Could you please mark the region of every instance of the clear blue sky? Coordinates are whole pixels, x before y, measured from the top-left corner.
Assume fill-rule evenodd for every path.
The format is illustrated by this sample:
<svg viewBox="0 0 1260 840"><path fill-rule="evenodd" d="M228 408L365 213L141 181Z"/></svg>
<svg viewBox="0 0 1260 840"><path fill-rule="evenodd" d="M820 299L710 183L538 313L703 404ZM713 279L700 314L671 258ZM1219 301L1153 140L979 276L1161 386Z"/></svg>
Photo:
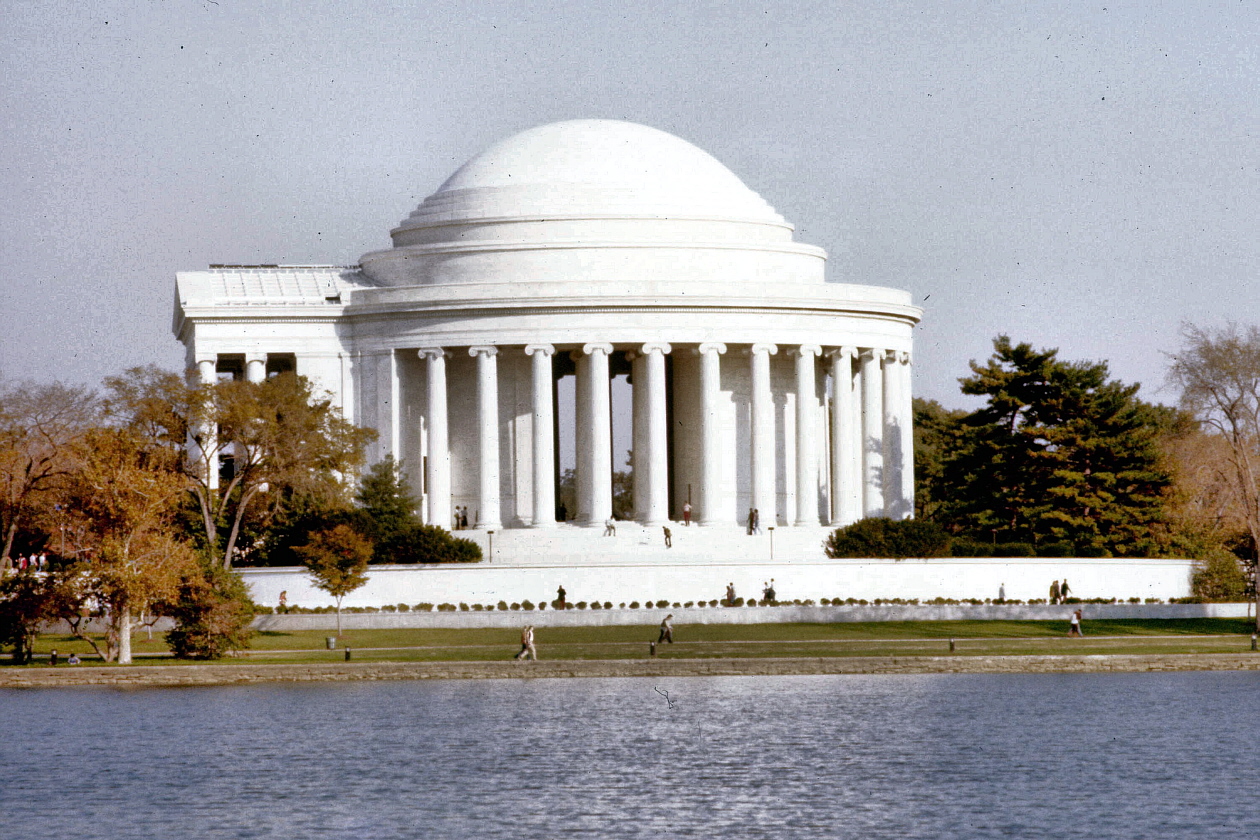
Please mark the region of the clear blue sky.
<svg viewBox="0 0 1260 840"><path fill-rule="evenodd" d="M1260 254L1260 13L1255 2L839 2L793 3L247 2L196 0L122 3L7 0L0 16L0 377L89 382L137 363L182 364L170 327L174 272L215 262L352 263L364 252L388 246L388 231L465 160L495 140L532 125L576 116L628 119L675 133L715 155L796 225L798 238L829 250L828 279L906 287L927 310L916 338L916 392L960 406L956 381L999 333L1060 349L1065 358L1109 360L1117 378L1142 382L1148 399L1173 400L1158 389L1182 319L1202 324L1255 320Z"/></svg>

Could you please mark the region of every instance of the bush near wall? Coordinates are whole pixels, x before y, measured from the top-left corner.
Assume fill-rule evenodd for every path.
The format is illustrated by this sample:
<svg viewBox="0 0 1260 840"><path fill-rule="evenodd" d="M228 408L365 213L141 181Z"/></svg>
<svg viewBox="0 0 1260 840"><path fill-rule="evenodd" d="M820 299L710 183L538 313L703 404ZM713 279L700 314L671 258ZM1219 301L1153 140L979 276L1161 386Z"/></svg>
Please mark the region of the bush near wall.
<svg viewBox="0 0 1260 840"><path fill-rule="evenodd" d="M828 558L891 558L896 559L942 557L949 555L949 537L941 527L927 520L895 520L880 517L864 519L835 531L828 536L823 547Z"/></svg>

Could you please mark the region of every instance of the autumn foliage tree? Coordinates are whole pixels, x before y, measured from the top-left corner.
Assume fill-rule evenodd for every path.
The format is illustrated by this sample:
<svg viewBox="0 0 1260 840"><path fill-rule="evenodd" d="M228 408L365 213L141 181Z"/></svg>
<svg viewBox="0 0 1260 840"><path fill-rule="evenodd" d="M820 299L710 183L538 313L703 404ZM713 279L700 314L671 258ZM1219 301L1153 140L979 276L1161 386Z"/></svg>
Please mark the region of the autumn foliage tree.
<svg viewBox="0 0 1260 840"><path fill-rule="evenodd" d="M80 582L84 604L92 604L108 627L105 650L97 649L106 661L131 662L131 632L133 617L173 597L180 580L198 567L193 547L178 537L173 522L188 483L179 465L180 453L157 446L125 428L98 427L86 434L82 463L73 476L68 495L79 559L72 569Z"/></svg>
<svg viewBox="0 0 1260 840"><path fill-rule="evenodd" d="M316 586L332 595L336 601L337 623L337 634L341 635L341 606L344 596L364 585L368 581L367 568L373 553L373 543L347 524L339 524L332 528L313 533L308 543L297 549Z"/></svg>
<svg viewBox="0 0 1260 840"><path fill-rule="evenodd" d="M238 550L242 530L252 516L254 532L261 531L283 506L307 498L348 506L353 479L363 460L365 449L376 433L348 423L328 400L317 395L307 379L288 372L261 382L234 380L189 386L177 375L150 367L130 369L123 376L107 379L108 402L132 430L184 452L183 468L189 492L195 497L205 549L223 568L230 568ZM219 469L225 458L232 466L225 476Z"/></svg>
<svg viewBox="0 0 1260 840"><path fill-rule="evenodd" d="M99 404L92 390L57 383L45 384L22 382L0 388L0 568L10 569L13 546L20 529L54 508L53 498L61 483L76 469L84 435L99 419Z"/></svg>
<svg viewBox="0 0 1260 840"><path fill-rule="evenodd" d="M1183 326L1183 345L1172 358L1168 379L1181 390L1181 405L1196 418L1216 446L1218 455L1209 466L1221 492L1222 509L1227 505L1249 537L1249 555L1253 581L1260 580L1260 468L1260 327L1230 324L1218 329L1207 329L1188 324ZM1260 609L1260 586L1255 586L1257 603ZM1256 627L1260 630L1260 612L1258 608Z"/></svg>

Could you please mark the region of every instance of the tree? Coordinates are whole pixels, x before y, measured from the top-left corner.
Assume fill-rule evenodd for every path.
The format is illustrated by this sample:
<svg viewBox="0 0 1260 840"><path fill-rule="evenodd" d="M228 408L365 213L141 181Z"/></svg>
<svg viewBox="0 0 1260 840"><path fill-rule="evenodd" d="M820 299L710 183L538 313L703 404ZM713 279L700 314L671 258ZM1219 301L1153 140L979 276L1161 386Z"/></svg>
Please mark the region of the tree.
<svg viewBox="0 0 1260 840"><path fill-rule="evenodd" d="M0 645L7 646L13 650L13 659L16 664L24 664L30 661L34 644L42 626L58 617L58 594L62 581L59 575L25 572L0 576Z"/></svg>
<svg viewBox="0 0 1260 840"><path fill-rule="evenodd" d="M400 537L421 521L416 512L418 504L403 481L399 466L392 455L373 465L361 481L356 498L363 513L360 530L376 544L374 562L396 562L388 552L397 547Z"/></svg>
<svg viewBox="0 0 1260 840"><path fill-rule="evenodd" d="M251 624L256 611L240 573L210 564L196 573L186 574L180 582L175 598L163 606L163 611L175 621L175 627L165 635L175 657L190 659L218 659L230 651L247 648L253 632Z"/></svg>
<svg viewBox="0 0 1260 840"><path fill-rule="evenodd" d="M914 465L915 487L915 517L921 519L936 519L946 497L944 485L944 464L948 455L957 449L967 411L946 409L936 401L916 398L913 402Z"/></svg>
<svg viewBox="0 0 1260 840"><path fill-rule="evenodd" d="M281 508L296 499L313 498L349 506L349 482L363 462L364 450L376 432L351 425L330 402L316 395L308 379L288 372L257 383L238 379L189 387L175 374L149 367L129 369L123 376L106 379L107 402L113 414L132 431L184 452L183 469L197 504L206 549L225 568L231 567L247 517L257 517L250 529L260 533ZM231 468L220 472L225 461Z"/></svg>
<svg viewBox="0 0 1260 840"><path fill-rule="evenodd" d="M1155 554L1160 546L1152 535L1163 520L1165 498L1172 481L1158 444L1169 419L1163 410L1137 399L1138 386L1110 380L1106 363L1059 361L1056 350L1036 350L1002 335L994 341L995 353L985 365L971 362L973 375L961 380L963 394L986 397L986 405L965 417L956 450L945 457L941 482L941 520L953 530L978 540L1037 543L1071 543L1078 553L1117 555Z"/></svg>
<svg viewBox="0 0 1260 840"><path fill-rule="evenodd" d="M1204 428L1224 442L1222 452L1224 468L1219 475L1253 546L1260 546L1260 328L1231 323L1220 329L1203 329L1187 323L1182 326L1183 347L1172 357L1168 380L1181 389L1181 405L1198 419ZM1250 559L1254 580L1260 580L1260 555L1253 549ZM1257 590L1257 629L1260 630L1260 589L1258 585Z"/></svg>
<svg viewBox="0 0 1260 840"><path fill-rule="evenodd" d="M88 389L57 384L45 385L25 381L0 390L0 568L11 569L11 551L20 528L39 510L38 499L49 494L75 467L83 434L98 420L99 404L94 394Z"/></svg>
<svg viewBox="0 0 1260 840"><path fill-rule="evenodd" d="M108 626L106 649L101 651L94 640L88 639L107 662L131 663L131 618L171 599L181 578L197 565L192 547L171 534L171 525L181 499L187 491L187 481L179 468L180 454L153 445L126 429L99 427L86 434L82 466L74 475L69 491L79 560L70 571L79 584L82 604L91 604Z"/></svg>
<svg viewBox="0 0 1260 840"><path fill-rule="evenodd" d="M297 549L316 586L336 598L337 634L341 636L341 604L345 595L364 585L368 581L367 568L373 552L373 543L346 524L340 524L331 529L314 533L307 544Z"/></svg>

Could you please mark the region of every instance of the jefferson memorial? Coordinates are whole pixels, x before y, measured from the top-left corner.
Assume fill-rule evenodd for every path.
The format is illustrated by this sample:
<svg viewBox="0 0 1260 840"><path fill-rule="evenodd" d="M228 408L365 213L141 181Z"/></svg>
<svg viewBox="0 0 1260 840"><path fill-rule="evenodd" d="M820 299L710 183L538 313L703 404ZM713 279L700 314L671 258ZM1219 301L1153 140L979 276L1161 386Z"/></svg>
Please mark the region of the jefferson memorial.
<svg viewBox="0 0 1260 840"><path fill-rule="evenodd" d="M539 126L504 139L466 162L390 233L393 247L365 253L356 266L218 265L178 274L174 331L186 348L188 367L204 379L295 370L329 393L348 419L380 433L369 461L392 455L402 464L427 522L450 528L458 506L481 531L557 528L560 448L575 453L576 509L565 511L568 524L602 528L613 512L614 453L610 380L626 374L632 386L633 511L636 522L656 528L689 516L698 527L743 532L754 509L761 525L789 529L844 525L866 516L910 517L913 507L911 376L912 330L921 315L907 291L824 279L825 251L793 239L793 226L714 157L673 135L637 124L607 120L576 120ZM574 376L573 424L558 422L559 381Z"/></svg>

